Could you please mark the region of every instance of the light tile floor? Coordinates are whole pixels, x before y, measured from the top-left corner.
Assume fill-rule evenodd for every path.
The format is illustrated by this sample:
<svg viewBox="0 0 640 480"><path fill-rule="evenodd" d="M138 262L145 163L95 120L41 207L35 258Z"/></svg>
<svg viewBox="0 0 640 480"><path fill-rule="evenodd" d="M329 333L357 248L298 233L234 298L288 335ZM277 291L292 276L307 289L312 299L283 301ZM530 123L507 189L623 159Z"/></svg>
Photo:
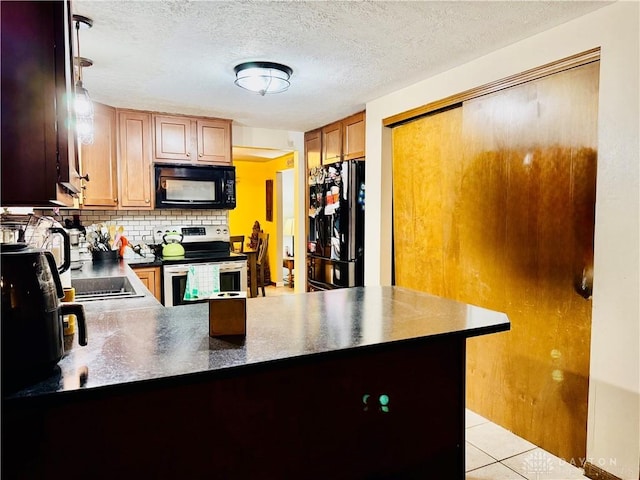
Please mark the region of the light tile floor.
<svg viewBox="0 0 640 480"><path fill-rule="evenodd" d="M293 288L288 288L290 287L286 284L283 286L267 285L265 288L265 296L276 296L294 294L295 292ZM260 286L258 289L258 296L255 298L262 298L262 292ZM249 289L247 289L247 299L253 298L249 294Z"/></svg>
<svg viewBox="0 0 640 480"><path fill-rule="evenodd" d="M466 473L465 480L563 480L588 479L583 474L583 470L564 461L481 416L467 409L466 414Z"/></svg>
<svg viewBox="0 0 640 480"><path fill-rule="evenodd" d="M289 287L287 283L286 285L277 287L272 285L265 287L265 292L266 296L273 296L293 294L296 293L294 289Z"/></svg>

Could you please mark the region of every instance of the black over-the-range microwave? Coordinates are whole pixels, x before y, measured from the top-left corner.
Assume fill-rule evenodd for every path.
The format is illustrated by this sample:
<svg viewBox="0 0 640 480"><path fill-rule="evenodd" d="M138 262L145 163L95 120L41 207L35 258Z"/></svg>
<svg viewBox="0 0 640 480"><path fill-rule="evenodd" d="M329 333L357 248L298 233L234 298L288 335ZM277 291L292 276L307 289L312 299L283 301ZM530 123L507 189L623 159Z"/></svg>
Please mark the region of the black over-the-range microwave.
<svg viewBox="0 0 640 480"><path fill-rule="evenodd" d="M235 166L207 166L159 164L155 163L154 167L155 173L155 208L222 209L234 209L236 205L235 182Z"/></svg>

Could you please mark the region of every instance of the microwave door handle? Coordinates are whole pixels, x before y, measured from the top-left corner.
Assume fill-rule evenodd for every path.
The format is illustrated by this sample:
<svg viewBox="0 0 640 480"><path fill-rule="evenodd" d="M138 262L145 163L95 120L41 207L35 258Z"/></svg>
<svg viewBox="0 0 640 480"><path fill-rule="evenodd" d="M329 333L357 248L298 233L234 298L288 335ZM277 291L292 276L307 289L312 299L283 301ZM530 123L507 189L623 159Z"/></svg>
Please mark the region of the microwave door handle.
<svg viewBox="0 0 640 480"><path fill-rule="evenodd" d="M187 200L183 201L175 200L163 200L162 203L165 204L186 205L194 205L198 204L207 205L212 203L209 201L195 201Z"/></svg>

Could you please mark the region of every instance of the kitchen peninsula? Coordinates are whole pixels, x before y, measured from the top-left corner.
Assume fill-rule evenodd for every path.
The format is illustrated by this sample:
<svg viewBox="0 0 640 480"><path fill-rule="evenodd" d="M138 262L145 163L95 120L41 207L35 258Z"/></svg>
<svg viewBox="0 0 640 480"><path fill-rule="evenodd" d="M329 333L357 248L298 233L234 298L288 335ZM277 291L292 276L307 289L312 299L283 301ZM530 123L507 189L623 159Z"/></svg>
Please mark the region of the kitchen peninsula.
<svg viewBox="0 0 640 480"><path fill-rule="evenodd" d="M3 472L14 478L42 478L56 472L67 478L112 478L119 476L146 478L464 478L465 338L509 330L507 315L397 287L362 287L348 289L253 299L247 303L247 337L208 337L208 304L162 307L126 308L128 300L118 301L119 308L110 310L97 302L86 306L89 345L71 349L52 378L3 399Z"/></svg>

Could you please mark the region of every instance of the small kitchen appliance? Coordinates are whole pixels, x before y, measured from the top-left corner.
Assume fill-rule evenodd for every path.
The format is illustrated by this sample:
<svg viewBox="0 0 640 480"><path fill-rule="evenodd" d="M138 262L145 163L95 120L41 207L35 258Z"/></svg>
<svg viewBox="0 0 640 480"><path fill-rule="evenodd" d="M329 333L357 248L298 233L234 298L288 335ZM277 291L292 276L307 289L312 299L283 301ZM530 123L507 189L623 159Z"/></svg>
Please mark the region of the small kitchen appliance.
<svg viewBox="0 0 640 480"><path fill-rule="evenodd" d="M83 305L78 303L60 303L59 299L64 298L64 292L53 254L47 250L31 248L25 244L4 245L1 252L1 305L2 381L3 387L11 390L17 386L23 386L52 373L54 367L62 357L64 351L63 326L63 315L76 314L80 345L87 345L87 334Z"/></svg>
<svg viewBox="0 0 640 480"><path fill-rule="evenodd" d="M204 166L156 164L154 167L156 191L155 205L157 209L170 208L193 209L234 209L236 205L235 184L235 166Z"/></svg>
<svg viewBox="0 0 640 480"><path fill-rule="evenodd" d="M1 241L6 244L18 244L38 249L42 248L52 252L56 261L56 268L59 274L67 272L71 265L71 243L68 233L59 222L50 217L36 215L31 213L26 215L16 214L3 214L0 228L2 232Z"/></svg>
<svg viewBox="0 0 640 480"><path fill-rule="evenodd" d="M184 254L177 256L165 256L164 251L168 244L162 248L163 278L163 304L168 307L207 300L184 300L188 274L190 265L198 265L205 267L210 264L216 268L197 268L201 271L218 271L220 292L233 293L246 293L247 285L247 256L241 253L231 252L229 229L227 225L164 225L155 227L152 232L155 244L159 245L165 243L170 239L182 237L180 245L184 250Z"/></svg>

